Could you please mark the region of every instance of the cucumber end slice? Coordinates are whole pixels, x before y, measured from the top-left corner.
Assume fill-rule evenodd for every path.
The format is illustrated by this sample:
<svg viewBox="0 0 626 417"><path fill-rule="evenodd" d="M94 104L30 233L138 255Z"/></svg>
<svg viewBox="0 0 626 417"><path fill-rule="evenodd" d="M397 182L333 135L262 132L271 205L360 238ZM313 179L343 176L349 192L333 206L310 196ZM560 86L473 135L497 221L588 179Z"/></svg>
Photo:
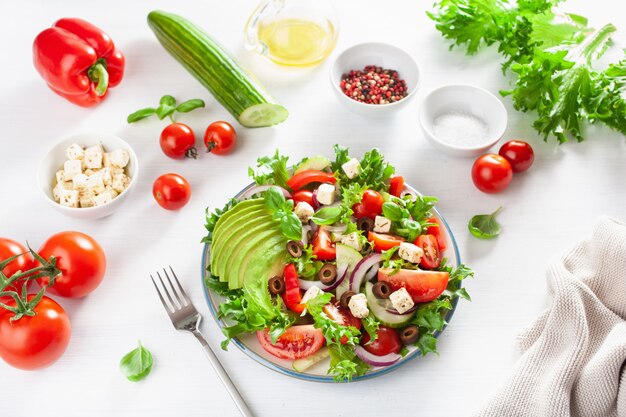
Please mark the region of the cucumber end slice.
<svg viewBox="0 0 626 417"><path fill-rule="evenodd" d="M264 103L252 106L246 109L239 117L238 122L245 127L262 127L271 126L282 122L286 120L288 116L288 111L282 106L278 104Z"/></svg>

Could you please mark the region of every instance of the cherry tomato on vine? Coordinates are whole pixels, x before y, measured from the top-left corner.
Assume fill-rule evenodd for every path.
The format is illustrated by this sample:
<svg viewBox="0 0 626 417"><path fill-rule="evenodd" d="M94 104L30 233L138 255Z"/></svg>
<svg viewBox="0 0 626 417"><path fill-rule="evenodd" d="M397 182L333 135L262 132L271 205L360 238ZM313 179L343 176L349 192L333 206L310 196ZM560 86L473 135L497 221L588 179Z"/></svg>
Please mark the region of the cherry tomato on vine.
<svg viewBox="0 0 626 417"><path fill-rule="evenodd" d="M192 129L187 125L180 123L173 123L164 128L160 136L160 145L164 153L169 157L175 159L182 159L186 157L195 158L197 157L197 151L195 147L195 135Z"/></svg>
<svg viewBox="0 0 626 417"><path fill-rule="evenodd" d="M505 158L511 165L513 172L517 173L525 171L533 164L534 158L534 152L530 144L523 141L515 140L504 143L499 151L499 155Z"/></svg>
<svg viewBox="0 0 626 417"><path fill-rule="evenodd" d="M475 162L472 168L472 179L476 187L481 191L488 193L496 193L505 189L511 181L513 172L510 163L502 156L495 154L487 154L479 157Z"/></svg>
<svg viewBox="0 0 626 417"><path fill-rule="evenodd" d="M222 121L218 121L213 123L207 127L204 138L204 143L206 147L207 151L219 155L223 155L232 152L237 142L237 135L233 126L226 122Z"/></svg>
<svg viewBox="0 0 626 417"><path fill-rule="evenodd" d="M155 181L153 187L153 195L160 206L168 210L176 210L181 208L187 204L191 196L191 187L185 178L176 173L169 173L160 176Z"/></svg>
<svg viewBox="0 0 626 417"><path fill-rule="evenodd" d="M30 254L26 253L9 263L2 271L7 278L11 278L18 271L24 272L35 267L35 263ZM28 252L24 246L14 240L6 238L0 238L0 262L1 262L14 256ZM25 280L21 279L5 289L8 291L16 291L20 294ZM7 297L0 297L0 302L6 302ZM30 286L31 281L28 281L28 285Z"/></svg>
<svg viewBox="0 0 626 417"><path fill-rule="evenodd" d="M5 309L0 309L0 356L5 362L14 367L25 370L33 370L43 368L57 361L63 354L68 346L71 334L71 327L69 319L62 307L52 299L44 296L33 309L35 316L29 316L25 315L21 318L12 322L13 313ZM12 300L6 304L10 307L16 307L16 301ZM30 294L26 300L31 301L36 295Z"/></svg>
<svg viewBox="0 0 626 417"><path fill-rule="evenodd" d="M106 257L102 248L92 237L80 232L67 231L58 233L50 237L39 250L38 254L47 260L53 255L57 260L57 267L61 270L61 274L56 277L53 285L48 288L49 293L71 298L84 297L96 289L100 284L106 272ZM48 285L49 277L41 277L36 280L42 286Z"/></svg>

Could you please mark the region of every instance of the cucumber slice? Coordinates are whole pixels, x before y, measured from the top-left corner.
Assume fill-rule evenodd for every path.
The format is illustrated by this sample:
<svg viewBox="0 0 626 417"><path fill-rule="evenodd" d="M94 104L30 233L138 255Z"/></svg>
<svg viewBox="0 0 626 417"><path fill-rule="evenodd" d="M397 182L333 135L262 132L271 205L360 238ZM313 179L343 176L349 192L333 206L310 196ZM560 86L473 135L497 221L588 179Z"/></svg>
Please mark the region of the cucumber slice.
<svg viewBox="0 0 626 417"><path fill-rule="evenodd" d="M274 125L283 122L288 116L288 111L281 105L269 103L264 103L249 107L240 114L238 120L243 126L252 128L257 127L262 127Z"/></svg>
<svg viewBox="0 0 626 417"><path fill-rule="evenodd" d="M336 243L336 253L337 265L348 264L348 274L350 274L358 263L363 257L357 250L351 247L341 243ZM350 285L349 275L336 289L335 293L337 298L340 298L343 293L349 289Z"/></svg>
<svg viewBox="0 0 626 417"><path fill-rule="evenodd" d="M402 327L416 314L413 312L401 315L393 314L385 310L386 309L373 294L373 285L371 282L367 282L365 286L365 292L370 313L374 315L382 324L388 327L397 328Z"/></svg>
<svg viewBox="0 0 626 417"><path fill-rule="evenodd" d="M294 171L294 175L306 170L323 170L331 165L331 161L329 159L322 156L314 156L309 158L308 158L298 165Z"/></svg>
<svg viewBox="0 0 626 417"><path fill-rule="evenodd" d="M323 346L320 350L304 358L295 360L294 361L292 366L295 371L299 372L303 372L307 369L324 359L329 357L330 353L329 349Z"/></svg>

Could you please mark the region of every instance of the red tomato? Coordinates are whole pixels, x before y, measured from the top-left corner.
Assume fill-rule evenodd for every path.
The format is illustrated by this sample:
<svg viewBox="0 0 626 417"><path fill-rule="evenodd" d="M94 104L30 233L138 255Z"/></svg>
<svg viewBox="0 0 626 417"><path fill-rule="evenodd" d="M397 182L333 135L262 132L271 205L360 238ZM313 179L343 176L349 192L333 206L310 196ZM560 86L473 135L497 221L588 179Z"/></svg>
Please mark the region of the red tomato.
<svg viewBox="0 0 626 417"><path fill-rule="evenodd" d="M294 202L294 206L298 204L300 202L305 202L312 206L313 207L315 207L313 195L313 192L308 190L300 190L292 194L292 197Z"/></svg>
<svg viewBox="0 0 626 417"><path fill-rule="evenodd" d="M294 264L287 264L284 269L283 277L285 282L285 291L282 297L287 308L299 314L303 312L306 306L302 303L301 305L302 295L300 291L297 272Z"/></svg>
<svg viewBox="0 0 626 417"><path fill-rule="evenodd" d="M390 249L401 244L405 239L401 237L387 234L383 234L370 231L368 234L368 240L374 243L374 250L379 253Z"/></svg>
<svg viewBox="0 0 626 417"><path fill-rule="evenodd" d="M392 290L395 291L404 287L416 303L422 303L431 301L439 297L447 287L449 276L449 272L437 271L429 271L401 269L395 273L393 269L389 268L380 268L378 274L378 280L387 282L392 286Z"/></svg>
<svg viewBox="0 0 626 417"><path fill-rule="evenodd" d="M511 181L512 177L512 168L510 164L506 159L499 155L493 154L487 154L479 157L475 162L472 168L472 178L475 185L479 190L488 193L496 193L505 189Z"/></svg>
<svg viewBox="0 0 626 417"><path fill-rule="evenodd" d="M300 359L308 356L318 351L323 345L325 340L322 331L316 328L312 325L296 325L287 329L277 340L275 344L271 344L271 338L267 329L263 331L257 331L256 335L262 347L269 353L279 358L288 359Z"/></svg>
<svg viewBox="0 0 626 417"><path fill-rule="evenodd" d="M401 176L393 176L390 181L389 193L394 196L399 197L401 196L402 192L404 189L404 178Z"/></svg>
<svg viewBox="0 0 626 417"><path fill-rule="evenodd" d="M323 308L324 313L332 320L339 324L343 326L351 326L356 328L360 330L362 326L361 319L355 317L351 314L350 310L342 306L338 303L334 303L332 304L326 304ZM348 341L348 338L346 336L342 336L340 343L345 345Z"/></svg>
<svg viewBox="0 0 626 417"><path fill-rule="evenodd" d="M181 208L187 204L191 196L191 187L185 178L176 173L168 173L157 178L153 186L153 195L160 206L168 210L176 210Z"/></svg>
<svg viewBox="0 0 626 417"><path fill-rule="evenodd" d="M436 238L438 246L442 253L447 247L446 241L443 230L443 225L437 218L433 217L426 220L429 223L436 223L436 226L431 226L426 229L426 234L432 235Z"/></svg>
<svg viewBox="0 0 626 417"><path fill-rule="evenodd" d="M360 219L366 217L370 217L368 211L367 213L365 206L361 203L357 203L352 206L353 214L353 216L358 219Z"/></svg>
<svg viewBox="0 0 626 417"><path fill-rule="evenodd" d="M47 260L53 255L57 260L57 266L62 272L55 279L54 285L47 289L50 293L66 297L76 298L86 296L99 286L106 272L106 257L102 248L94 239L87 235L79 232L72 232L68 231L55 234L48 239L37 252ZM49 277L42 277L36 280L42 286L49 284Z"/></svg>
<svg viewBox="0 0 626 417"><path fill-rule="evenodd" d="M526 171L533 164L534 158L534 152L531 146L527 142L515 140L504 143L499 151L499 155L505 158L510 164L514 173Z"/></svg>
<svg viewBox="0 0 626 417"><path fill-rule="evenodd" d="M399 353L401 350L403 345L398 332L396 329L380 325L377 331L377 338L373 342L368 344L371 338L367 332L364 333L361 344L367 351L375 355L382 356L392 353Z"/></svg>
<svg viewBox="0 0 626 417"><path fill-rule="evenodd" d="M378 215L382 214L382 207L384 203L384 199L381 194L373 190L367 189L363 194L361 201L364 207L366 212L368 213L368 217L374 218Z"/></svg>
<svg viewBox="0 0 626 417"><path fill-rule="evenodd" d="M322 227L320 227L313 237L312 241L313 247L312 252L318 260L325 261L332 260L336 258L336 249L335 245L331 240L329 232Z"/></svg>
<svg viewBox="0 0 626 417"><path fill-rule="evenodd" d="M424 253L421 259L420 264L423 268L430 269L438 268L441 263L441 258L440 251L438 245L437 240L432 234L427 234L418 236L414 242L414 244L422 249Z"/></svg>
<svg viewBox="0 0 626 417"><path fill-rule="evenodd" d="M334 184L336 181L336 179L332 173L328 173L323 171L315 170L310 169L300 172L291 177L287 182L287 183L292 190L296 191L309 184L314 183L330 183Z"/></svg>
<svg viewBox="0 0 626 417"><path fill-rule="evenodd" d="M165 127L160 136L160 146L164 153L169 157L175 159L182 159L186 157L197 158L197 151L195 147L195 136L193 130L187 125L180 123L174 123Z"/></svg>
<svg viewBox="0 0 626 417"><path fill-rule="evenodd" d="M64 353L69 343L71 332L70 322L63 308L45 295L34 309L35 316L23 316L20 320L9 322L14 313L4 309L0 309L0 357L11 366L25 370L33 370L43 368L57 361ZM7 305L14 307L16 302L12 299ZM36 295L30 294L27 299L30 300Z"/></svg>
<svg viewBox="0 0 626 417"><path fill-rule="evenodd" d="M235 147L237 140L237 135L235 130L232 125L224 121L219 121L211 124L207 127L204 138L204 143L207 151L219 155L229 154Z"/></svg>
<svg viewBox="0 0 626 417"><path fill-rule="evenodd" d="M7 278L11 278L18 271L24 272L35 267L35 263L30 254L27 254L20 256L8 264L2 271ZM0 238L0 262L17 255L19 255L29 251L19 243L11 239L5 238ZM25 280L21 279L5 289L7 291L14 291L21 293L24 282ZM10 297L0 297L0 302L5 302L9 299L13 299ZM28 281L28 286L30 286L31 281Z"/></svg>

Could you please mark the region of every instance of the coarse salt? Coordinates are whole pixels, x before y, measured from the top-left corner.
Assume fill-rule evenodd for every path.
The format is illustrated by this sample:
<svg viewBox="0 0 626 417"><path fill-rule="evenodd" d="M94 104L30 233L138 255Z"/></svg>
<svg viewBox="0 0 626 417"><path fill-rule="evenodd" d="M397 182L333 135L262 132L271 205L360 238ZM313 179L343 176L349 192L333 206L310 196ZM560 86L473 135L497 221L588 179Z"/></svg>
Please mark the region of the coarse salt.
<svg viewBox="0 0 626 417"><path fill-rule="evenodd" d="M448 144L463 147L470 147L484 144L487 133L487 126L483 120L470 113L459 111L452 111L441 115L435 118L433 125L433 133L439 140Z"/></svg>

